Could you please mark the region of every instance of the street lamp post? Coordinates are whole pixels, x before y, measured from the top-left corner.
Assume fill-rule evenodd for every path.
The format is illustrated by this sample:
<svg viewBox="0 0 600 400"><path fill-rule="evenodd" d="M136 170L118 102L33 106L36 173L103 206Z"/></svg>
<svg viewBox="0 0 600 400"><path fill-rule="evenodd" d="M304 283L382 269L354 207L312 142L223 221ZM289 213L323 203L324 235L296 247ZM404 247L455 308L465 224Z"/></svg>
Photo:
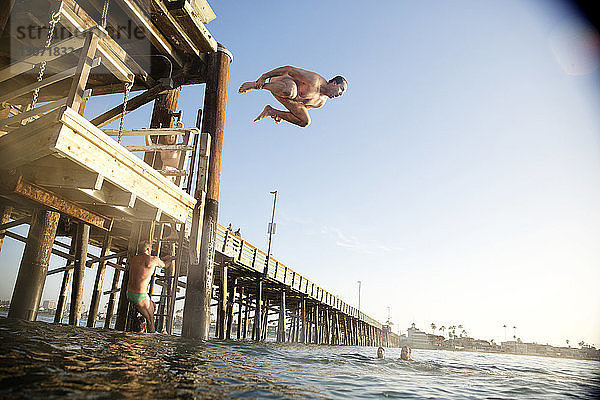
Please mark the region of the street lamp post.
<svg viewBox="0 0 600 400"><path fill-rule="evenodd" d="M273 205L271 222L269 228L269 233L268 248L266 260L266 264L264 268L264 274L266 275L268 271L268 268L270 259L271 249L272 237L274 230L274 218L276 206L277 196L277 190L273 191L269 193L274 195L274 200Z"/></svg>

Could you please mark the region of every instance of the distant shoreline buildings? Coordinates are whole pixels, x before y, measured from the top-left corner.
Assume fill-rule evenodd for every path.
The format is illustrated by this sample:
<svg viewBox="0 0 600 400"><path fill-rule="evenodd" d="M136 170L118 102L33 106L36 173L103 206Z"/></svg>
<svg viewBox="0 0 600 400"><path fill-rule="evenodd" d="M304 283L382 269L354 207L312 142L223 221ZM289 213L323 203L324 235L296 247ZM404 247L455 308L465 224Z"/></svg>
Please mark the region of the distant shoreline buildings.
<svg viewBox="0 0 600 400"><path fill-rule="evenodd" d="M442 335L431 334L416 328L414 322L407 330L407 334L400 334L400 341L401 345L406 345L416 349L438 349L443 350L499 353L542 356L600 361L600 349L597 349L593 346L581 343L581 347L558 347L547 344L529 343L522 342L520 339L510 341L506 341L496 344L494 340L489 341L481 339L475 339L461 333L461 336L451 336L447 339Z"/></svg>

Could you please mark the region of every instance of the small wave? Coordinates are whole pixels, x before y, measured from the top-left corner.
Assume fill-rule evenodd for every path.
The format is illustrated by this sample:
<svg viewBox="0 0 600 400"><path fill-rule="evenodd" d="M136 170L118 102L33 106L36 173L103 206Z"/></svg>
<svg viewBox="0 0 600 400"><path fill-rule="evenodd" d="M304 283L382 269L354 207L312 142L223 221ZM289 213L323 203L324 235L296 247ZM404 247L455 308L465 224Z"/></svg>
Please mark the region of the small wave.
<svg viewBox="0 0 600 400"><path fill-rule="evenodd" d="M54 399L87 397L98 398L130 397L137 398L192 398L197 397L220 398L240 397L257 398L350 398L373 397L396 398L524 398L597 397L600 380L598 365L574 360L567 362L525 358L517 360L492 354L477 355L438 351L413 351L414 362L399 361L395 349L388 349L385 359L376 359L375 348L265 343L256 344L248 341L201 341L162 335L145 335L44 323L30 323L0 318L0 398L37 398Z"/></svg>

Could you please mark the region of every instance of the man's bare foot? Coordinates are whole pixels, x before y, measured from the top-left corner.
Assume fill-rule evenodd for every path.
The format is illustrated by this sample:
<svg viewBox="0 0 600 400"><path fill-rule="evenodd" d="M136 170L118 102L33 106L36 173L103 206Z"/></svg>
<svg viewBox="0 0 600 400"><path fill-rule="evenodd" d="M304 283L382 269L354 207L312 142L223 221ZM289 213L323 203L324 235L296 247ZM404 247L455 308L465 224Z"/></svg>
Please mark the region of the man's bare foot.
<svg viewBox="0 0 600 400"><path fill-rule="evenodd" d="M256 84L256 82L244 82L240 87L238 91L238 93L242 94L247 92L248 91L257 89Z"/></svg>
<svg viewBox="0 0 600 400"><path fill-rule="evenodd" d="M266 105L260 115L255 118L253 122L257 122L266 117L268 117L272 116L271 113L272 110L274 110L270 105Z"/></svg>

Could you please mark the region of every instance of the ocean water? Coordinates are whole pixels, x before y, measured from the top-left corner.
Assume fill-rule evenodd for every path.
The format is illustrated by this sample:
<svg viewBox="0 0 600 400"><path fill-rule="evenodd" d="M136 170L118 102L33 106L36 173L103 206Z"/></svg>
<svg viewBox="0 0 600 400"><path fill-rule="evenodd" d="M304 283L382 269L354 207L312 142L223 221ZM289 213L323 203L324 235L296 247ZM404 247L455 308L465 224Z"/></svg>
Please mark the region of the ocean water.
<svg viewBox="0 0 600 400"><path fill-rule="evenodd" d="M0 399L102 399L125 398L145 399L242 398L302 398L307 399L334 398L520 399L600 398L600 363L589 361L497 354L420 350L413 350L413 362L398 361L399 349L386 349L386 359L378 360L374 347L355 347L243 342L213 340L204 342L163 335L147 335L51 324L42 322L31 323L0 318Z"/></svg>

